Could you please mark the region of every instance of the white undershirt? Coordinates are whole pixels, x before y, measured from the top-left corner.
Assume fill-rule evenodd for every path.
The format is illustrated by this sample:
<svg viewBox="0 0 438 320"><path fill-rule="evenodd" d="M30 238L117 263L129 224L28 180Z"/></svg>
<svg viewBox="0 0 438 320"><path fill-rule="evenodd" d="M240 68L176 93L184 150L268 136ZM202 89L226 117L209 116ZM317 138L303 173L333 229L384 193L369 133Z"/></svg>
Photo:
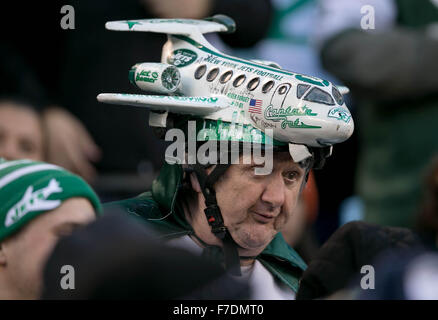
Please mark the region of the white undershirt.
<svg viewBox="0 0 438 320"><path fill-rule="evenodd" d="M248 281L250 289L250 300L295 300L295 293L285 284L275 277L257 260L255 260L254 264L250 266L242 266L241 269L242 277L235 277L241 281ZM197 255L202 255L203 249L187 235L185 236L167 241L166 244L171 246L185 249Z"/></svg>

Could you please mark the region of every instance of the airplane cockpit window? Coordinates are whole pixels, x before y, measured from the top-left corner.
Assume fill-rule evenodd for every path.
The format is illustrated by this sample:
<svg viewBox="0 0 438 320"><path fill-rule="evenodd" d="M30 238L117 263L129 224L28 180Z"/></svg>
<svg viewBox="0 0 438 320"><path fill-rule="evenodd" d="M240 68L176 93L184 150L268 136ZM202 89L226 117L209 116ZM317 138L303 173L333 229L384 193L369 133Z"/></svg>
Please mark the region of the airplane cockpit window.
<svg viewBox="0 0 438 320"><path fill-rule="evenodd" d="M195 78L196 79L198 80L203 77L206 72L207 68L206 65L202 65L200 66L196 69L194 76Z"/></svg>
<svg viewBox="0 0 438 320"><path fill-rule="evenodd" d="M314 86L304 98L304 100L308 100L306 101L321 103L329 105L335 105L335 103L333 99L330 94Z"/></svg>
<svg viewBox="0 0 438 320"><path fill-rule="evenodd" d="M219 68L214 68L208 73L207 77L207 81L211 82L214 81L219 73Z"/></svg>
<svg viewBox="0 0 438 320"><path fill-rule="evenodd" d="M286 93L288 89L288 86L287 85L283 85L279 88L278 92L281 96L282 95Z"/></svg>
<svg viewBox="0 0 438 320"><path fill-rule="evenodd" d="M221 83L225 83L228 82L232 77L233 73L234 72L230 70L226 72L220 77L220 81Z"/></svg>
<svg viewBox="0 0 438 320"><path fill-rule="evenodd" d="M338 105L343 105L344 102L342 94L341 94L337 88L333 86L332 91L333 96L335 99Z"/></svg>
<svg viewBox="0 0 438 320"><path fill-rule="evenodd" d="M310 85L306 84L298 84L297 89L297 97L299 100L310 87Z"/></svg>
<svg viewBox="0 0 438 320"><path fill-rule="evenodd" d="M247 89L251 91L255 90L258 86L260 82L260 78L258 77L256 77L249 81L248 86L247 84Z"/></svg>
<svg viewBox="0 0 438 320"><path fill-rule="evenodd" d="M237 77L236 78L233 82L233 86L236 87L238 87L243 84L246 79L246 76L242 74Z"/></svg>
<svg viewBox="0 0 438 320"><path fill-rule="evenodd" d="M275 82L271 80L267 82L263 85L262 90L263 93L268 93L273 87L275 83Z"/></svg>

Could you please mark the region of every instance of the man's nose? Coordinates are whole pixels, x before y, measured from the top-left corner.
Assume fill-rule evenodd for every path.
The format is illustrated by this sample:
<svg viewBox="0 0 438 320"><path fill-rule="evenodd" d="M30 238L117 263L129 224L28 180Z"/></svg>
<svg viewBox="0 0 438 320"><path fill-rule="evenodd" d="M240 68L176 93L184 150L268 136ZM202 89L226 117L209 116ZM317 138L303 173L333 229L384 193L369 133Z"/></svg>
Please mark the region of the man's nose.
<svg viewBox="0 0 438 320"><path fill-rule="evenodd" d="M283 205L285 198L285 194L284 189L285 187L283 178L280 176L273 176L268 179L268 182L262 195L261 200L268 204L274 208L280 207Z"/></svg>

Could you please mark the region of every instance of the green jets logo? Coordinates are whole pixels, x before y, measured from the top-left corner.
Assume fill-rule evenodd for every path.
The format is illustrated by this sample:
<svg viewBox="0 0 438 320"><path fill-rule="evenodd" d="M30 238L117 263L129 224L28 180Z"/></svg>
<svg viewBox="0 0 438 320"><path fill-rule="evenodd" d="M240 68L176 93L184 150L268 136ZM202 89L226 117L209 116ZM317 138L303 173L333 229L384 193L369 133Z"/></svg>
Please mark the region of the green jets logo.
<svg viewBox="0 0 438 320"><path fill-rule="evenodd" d="M140 81L152 83L156 83L154 82L158 79L158 75L159 76L157 72L153 72L145 70L142 71L137 73L136 76L136 81Z"/></svg>
<svg viewBox="0 0 438 320"><path fill-rule="evenodd" d="M51 179L47 186L38 190L34 190L34 188L32 185L27 188L21 200L14 205L8 212L4 224L7 228L12 225L18 221L30 212L43 211L48 211L58 207L62 202L59 200L47 200L52 194L57 193L63 192L59 182L55 179Z"/></svg>
<svg viewBox="0 0 438 320"><path fill-rule="evenodd" d="M344 123L348 123L349 122L351 118L351 114L345 109L343 108L337 107L331 109L328 114L328 117L334 118L346 122Z"/></svg>
<svg viewBox="0 0 438 320"><path fill-rule="evenodd" d="M168 63L171 64L175 65L177 67L183 67L187 66L191 64L196 60L198 56L197 55L194 51L187 49L177 49L170 55L168 59Z"/></svg>

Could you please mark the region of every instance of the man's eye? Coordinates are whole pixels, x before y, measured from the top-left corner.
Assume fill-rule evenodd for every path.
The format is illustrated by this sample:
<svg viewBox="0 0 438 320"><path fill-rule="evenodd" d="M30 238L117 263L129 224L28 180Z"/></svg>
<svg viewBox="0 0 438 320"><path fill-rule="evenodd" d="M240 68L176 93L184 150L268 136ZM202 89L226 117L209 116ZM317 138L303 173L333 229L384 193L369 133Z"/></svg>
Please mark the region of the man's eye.
<svg viewBox="0 0 438 320"><path fill-rule="evenodd" d="M22 152L29 154L33 153L35 149L34 144L31 142L26 140L22 140L19 145Z"/></svg>
<svg viewBox="0 0 438 320"><path fill-rule="evenodd" d="M286 172L284 175L285 178L289 181L294 181L298 179L299 177L299 173L296 171L289 171L291 172Z"/></svg>

